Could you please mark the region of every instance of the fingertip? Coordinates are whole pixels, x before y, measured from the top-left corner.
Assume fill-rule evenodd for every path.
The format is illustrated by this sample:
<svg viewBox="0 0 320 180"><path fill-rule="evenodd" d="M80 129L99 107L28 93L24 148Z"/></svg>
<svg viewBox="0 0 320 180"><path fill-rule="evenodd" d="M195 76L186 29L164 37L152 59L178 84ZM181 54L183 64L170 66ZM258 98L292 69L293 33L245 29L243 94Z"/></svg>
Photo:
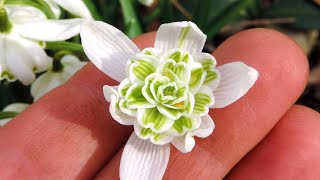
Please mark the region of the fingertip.
<svg viewBox="0 0 320 180"><path fill-rule="evenodd" d="M281 33L271 29L261 28L253 28L238 33L231 37L218 47L214 53L220 63L225 63L237 60L244 60L246 64L250 65L259 71L263 78L267 80L273 77L268 74L270 72L279 72L276 76L280 81L284 79L291 85L290 89L299 89L301 92L307 83L309 72L308 60L302 49L291 39L287 36Z"/></svg>
<svg viewBox="0 0 320 180"><path fill-rule="evenodd" d="M156 32L151 32L144 34L133 39L133 41L141 50L148 47L153 47L154 45L155 40Z"/></svg>
<svg viewBox="0 0 320 180"><path fill-rule="evenodd" d="M227 179L241 179L245 177L245 179L259 179L264 176L267 179L317 179L320 175L318 168L320 164L320 145L319 141L320 137L320 114L313 110L303 106L299 106L295 105L283 116L279 122L259 145L256 147L244 158L240 162L228 175Z"/></svg>

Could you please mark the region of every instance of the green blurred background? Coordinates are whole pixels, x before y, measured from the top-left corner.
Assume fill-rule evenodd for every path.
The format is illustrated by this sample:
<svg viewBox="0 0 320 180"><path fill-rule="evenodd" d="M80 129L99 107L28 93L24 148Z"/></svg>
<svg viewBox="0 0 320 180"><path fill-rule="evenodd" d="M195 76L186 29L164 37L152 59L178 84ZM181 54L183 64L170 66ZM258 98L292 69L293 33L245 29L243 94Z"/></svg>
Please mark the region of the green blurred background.
<svg viewBox="0 0 320 180"><path fill-rule="evenodd" d="M146 32L157 30L160 24L168 22L187 20L195 22L204 33L208 35L205 51L210 52L214 50L222 41L234 34L242 30L254 27L263 27L272 28L282 32L288 35L292 38L302 47L309 58L310 70L310 78L307 87L297 103L308 106L320 112L320 43L319 39L320 19L320 0L155 0L151 6L144 6L136 0L84 0L96 20L101 20L113 25L124 31L130 37L134 37ZM0 89L0 109L13 102L32 102L29 88L20 84L20 82L10 83L1 82ZM79 42L79 36L70 40L74 42Z"/></svg>

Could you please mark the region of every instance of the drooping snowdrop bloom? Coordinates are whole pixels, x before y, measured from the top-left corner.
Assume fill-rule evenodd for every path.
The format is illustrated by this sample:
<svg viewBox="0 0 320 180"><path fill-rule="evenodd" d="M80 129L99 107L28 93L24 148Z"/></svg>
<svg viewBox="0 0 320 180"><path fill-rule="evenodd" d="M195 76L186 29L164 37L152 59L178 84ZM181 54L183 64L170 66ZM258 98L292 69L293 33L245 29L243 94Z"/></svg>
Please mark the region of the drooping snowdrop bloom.
<svg viewBox="0 0 320 180"><path fill-rule="evenodd" d="M82 28L80 33L84 49L90 60L103 72L120 83L119 86L113 87L107 85L103 87L104 96L110 104L110 112L113 118L122 125L134 125L134 130L125 147L122 155L120 167L120 179L161 179L165 171L169 159L170 149L170 142L183 153L190 152L195 145L195 137L205 138L211 134L215 126L212 119L208 114L210 108L222 108L234 102L248 92L258 78L258 71L240 62L231 63L216 67L216 60L211 54L201 53L207 37L193 22L178 22L161 25L157 33L154 48L147 48L141 51L132 41L116 28L102 22L87 22Z"/></svg>
<svg viewBox="0 0 320 180"><path fill-rule="evenodd" d="M59 64L55 66L57 67L52 66L49 70L36 79L31 86L31 93L35 100L39 99L40 97L48 92L64 83L74 74L86 64L86 62L81 62L78 57L77 57L73 55L66 55L61 58Z"/></svg>
<svg viewBox="0 0 320 180"><path fill-rule="evenodd" d="M154 2L154 0L138 0L140 3L146 6L151 6Z"/></svg>
<svg viewBox="0 0 320 180"><path fill-rule="evenodd" d="M12 112L19 113L25 110L29 105L30 104L22 103L13 103L5 107L2 111L5 112ZM4 119L0 119L0 126L3 126L11 120L13 118L8 118Z"/></svg>
<svg viewBox="0 0 320 180"><path fill-rule="evenodd" d="M42 11L33 7L14 5L5 5L0 8L0 80L5 79L9 81L14 81L17 79L26 85L30 84L35 78L35 73L43 71L47 69L49 65L49 59L44 49L44 45L43 41L59 41L68 39L78 34L80 30L80 25L83 21L83 19L53 20L49 20Z"/></svg>

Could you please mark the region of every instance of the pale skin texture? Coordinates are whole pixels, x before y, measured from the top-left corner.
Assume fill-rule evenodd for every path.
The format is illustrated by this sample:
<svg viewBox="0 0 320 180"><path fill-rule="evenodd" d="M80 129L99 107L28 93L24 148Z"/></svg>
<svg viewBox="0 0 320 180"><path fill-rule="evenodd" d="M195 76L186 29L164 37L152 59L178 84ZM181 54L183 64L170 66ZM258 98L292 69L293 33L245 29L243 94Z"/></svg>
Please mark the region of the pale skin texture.
<svg viewBox="0 0 320 180"><path fill-rule="evenodd" d="M190 153L184 154L172 147L169 163L164 179L220 179L224 177L228 179L317 179L320 175L319 167L320 163L320 114L306 107L293 105L305 87L308 76L308 65L307 60L301 49L294 42L284 35L274 31L265 29L252 29L237 34L225 41L213 54L220 65L225 63L239 60L258 70L259 78L251 90L242 98L226 108L211 110L210 114L216 124L216 128L210 137L203 139L197 139L195 149ZM3 179L86 179L94 177L98 179L119 179L119 162L124 144L132 131L132 127L123 126L115 122L108 111L108 104L103 97L102 86L106 84L116 85L117 83L95 68L92 64L88 64L65 84L46 95L0 130L0 173ZM141 49L153 45L155 33L149 33L133 40Z"/></svg>

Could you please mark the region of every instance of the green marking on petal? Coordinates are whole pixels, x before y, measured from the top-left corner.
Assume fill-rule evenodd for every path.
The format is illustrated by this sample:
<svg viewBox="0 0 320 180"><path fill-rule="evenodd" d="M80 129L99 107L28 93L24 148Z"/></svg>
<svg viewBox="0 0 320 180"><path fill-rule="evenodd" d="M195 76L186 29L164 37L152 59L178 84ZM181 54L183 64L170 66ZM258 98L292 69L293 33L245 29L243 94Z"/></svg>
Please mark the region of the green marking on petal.
<svg viewBox="0 0 320 180"><path fill-rule="evenodd" d="M9 80L10 81L11 81L15 80L15 76L11 73L8 71L3 71L1 74L1 79L4 79L5 78Z"/></svg>
<svg viewBox="0 0 320 180"><path fill-rule="evenodd" d="M209 71L211 68L212 67L215 65L213 60L211 59L202 59L198 62L202 64L203 68L205 71Z"/></svg>
<svg viewBox="0 0 320 180"><path fill-rule="evenodd" d="M139 83L132 85L128 90L126 95L125 98L127 102L126 105L129 108L143 108L154 107L154 105L151 105L145 98L142 93L143 84L142 83Z"/></svg>
<svg viewBox="0 0 320 180"><path fill-rule="evenodd" d="M172 127L175 130L180 134L182 135L188 130L193 128L193 123L192 119L185 116L181 116L178 120L175 121Z"/></svg>
<svg viewBox="0 0 320 180"><path fill-rule="evenodd" d="M170 51L166 57L166 59L171 59L173 60L177 63L182 62L186 63L190 63L193 62L193 59L191 55L187 52L182 52L182 51L178 49L173 49L175 50Z"/></svg>
<svg viewBox="0 0 320 180"><path fill-rule="evenodd" d="M183 62L176 63L176 62L172 60L168 60L164 65L162 74L168 77L172 80L174 78L172 78L170 73L173 73L179 80L184 81L188 83L190 79L191 72L189 68L187 63Z"/></svg>
<svg viewBox="0 0 320 180"><path fill-rule="evenodd" d="M203 115L207 114L209 110L209 106L210 106L214 103L213 100L213 92L212 94L211 89L205 86L203 87L198 92L198 93L194 95L195 100L195 104L194 107L193 112L197 114Z"/></svg>
<svg viewBox="0 0 320 180"><path fill-rule="evenodd" d="M216 79L218 75L217 74L215 71L207 71L206 80L205 78L204 84L210 83L211 82Z"/></svg>
<svg viewBox="0 0 320 180"><path fill-rule="evenodd" d="M125 97L128 90L132 85L132 83L128 80L130 79L127 79L123 80L120 84L118 88L118 92L120 96L120 97L124 98Z"/></svg>
<svg viewBox="0 0 320 180"><path fill-rule="evenodd" d="M123 99L121 99L117 105L118 105L117 107L124 113L131 116L136 117L137 113L137 109L131 109L127 107L127 101L126 101Z"/></svg>
<svg viewBox="0 0 320 180"><path fill-rule="evenodd" d="M189 84L189 88L192 93L196 93L198 89L202 86L206 76L206 71L201 67L200 67L193 69L191 72L191 76Z"/></svg>
<svg viewBox="0 0 320 180"><path fill-rule="evenodd" d="M165 116L159 112L157 108L150 108L148 109L142 109L138 110L138 120L140 125L145 128L151 128L153 132L160 133L165 131L171 127L174 121Z"/></svg>
<svg viewBox="0 0 320 180"><path fill-rule="evenodd" d="M155 72L155 68L154 67L151 63L144 60L137 60L139 61L135 61L135 63L131 65L130 70L133 75L142 81L150 74L154 73Z"/></svg>
<svg viewBox="0 0 320 180"><path fill-rule="evenodd" d="M156 144L162 145L170 142L173 138L173 136L166 133L157 133L153 131L149 128L143 128L137 124L135 122L134 126L135 134L136 132L137 136L144 140L149 139L150 139L150 141Z"/></svg>
<svg viewBox="0 0 320 180"><path fill-rule="evenodd" d="M181 110L179 109L171 108L166 106L158 105L157 107L159 112L163 115L173 120L179 119L181 116Z"/></svg>
<svg viewBox="0 0 320 180"><path fill-rule="evenodd" d="M191 28L192 27L187 26L189 27L186 27L182 28L178 39L178 47L181 48L183 44L185 39Z"/></svg>

